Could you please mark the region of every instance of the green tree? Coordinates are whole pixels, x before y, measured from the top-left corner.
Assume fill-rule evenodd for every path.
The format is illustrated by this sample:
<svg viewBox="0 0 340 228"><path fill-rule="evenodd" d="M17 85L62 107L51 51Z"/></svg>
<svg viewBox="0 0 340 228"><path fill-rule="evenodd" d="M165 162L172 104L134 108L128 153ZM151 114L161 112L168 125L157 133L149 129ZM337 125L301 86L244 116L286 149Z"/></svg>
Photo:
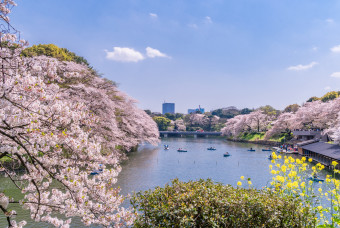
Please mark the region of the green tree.
<svg viewBox="0 0 340 228"><path fill-rule="evenodd" d="M326 93L322 98L321 96L321 101L324 102L328 102L326 101L332 100L338 97L339 97L339 96L338 92L333 91Z"/></svg>
<svg viewBox="0 0 340 228"><path fill-rule="evenodd" d="M88 66L90 66L89 65L86 59L80 56L78 56L74 53L65 48L60 48L57 46L53 44L41 44L37 45L33 45L32 47L27 48L22 51L21 55L27 57L39 56L43 55L51 57L56 58L61 61L73 61L77 63L84 64Z"/></svg>
<svg viewBox="0 0 340 228"><path fill-rule="evenodd" d="M174 121L176 118L175 114L169 113L165 113L164 116L169 119Z"/></svg>
<svg viewBox="0 0 340 228"><path fill-rule="evenodd" d="M156 122L158 127L160 131L166 131L169 126L170 126L171 120L165 117L159 116L155 116L154 115L153 120Z"/></svg>
<svg viewBox="0 0 340 228"><path fill-rule="evenodd" d="M183 118L184 114L180 113L175 113L175 117L176 119L180 119Z"/></svg>
<svg viewBox="0 0 340 228"><path fill-rule="evenodd" d="M149 110L143 110L149 115L151 115L153 113Z"/></svg>
<svg viewBox="0 0 340 228"><path fill-rule="evenodd" d="M312 97L307 100L307 102L311 102L316 101L321 99L315 96Z"/></svg>
<svg viewBox="0 0 340 228"><path fill-rule="evenodd" d="M247 108L245 108L241 110L240 113L240 114L244 115L242 114L248 114L252 112L254 110Z"/></svg>
<svg viewBox="0 0 340 228"><path fill-rule="evenodd" d="M292 105L288 105L284 110L284 112L291 112L295 113L299 108L300 106L297 104L290 104Z"/></svg>
<svg viewBox="0 0 340 228"><path fill-rule="evenodd" d="M272 106L268 105L264 106L260 106L262 107L258 108L264 112L264 114L271 115L276 115L278 114L278 110L274 109Z"/></svg>

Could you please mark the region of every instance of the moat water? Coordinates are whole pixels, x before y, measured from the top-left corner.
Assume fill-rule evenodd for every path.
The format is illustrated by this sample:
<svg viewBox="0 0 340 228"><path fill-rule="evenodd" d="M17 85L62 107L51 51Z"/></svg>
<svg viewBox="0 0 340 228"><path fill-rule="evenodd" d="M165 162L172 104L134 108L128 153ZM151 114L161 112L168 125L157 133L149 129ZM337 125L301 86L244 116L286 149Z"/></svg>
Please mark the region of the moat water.
<svg viewBox="0 0 340 228"><path fill-rule="evenodd" d="M119 174L116 186L120 186L122 195L126 195L135 191L151 189L157 186L163 186L175 178L185 181L211 178L214 181L236 186L236 184L240 179L240 175L246 178L250 178L255 188L261 188L269 184L271 177L269 170L270 161L268 157L271 152L266 152L262 151L264 146L253 144L229 142L223 139L209 138L164 138L158 146L144 145L140 146L137 152L129 153L127 160L122 162L122 172ZM17 221L25 220L29 223L25 227L33 228L48 227L53 227L44 223L37 223L31 220L28 212L21 209L19 205L11 205L11 209L17 210ZM20 198L21 194L7 178L0 176L0 191L4 191L16 199ZM74 218L71 227L85 227L78 218ZM0 227L7 227L7 222L4 216L0 212ZM186 149L189 152L177 152L178 148ZM223 157L224 152L228 152L232 155L229 157ZM211 146L216 148L215 152L206 149ZM164 150L164 144L169 145L170 150ZM127 200L123 205L129 208L130 204ZM249 147L255 149L255 152L248 151Z"/></svg>

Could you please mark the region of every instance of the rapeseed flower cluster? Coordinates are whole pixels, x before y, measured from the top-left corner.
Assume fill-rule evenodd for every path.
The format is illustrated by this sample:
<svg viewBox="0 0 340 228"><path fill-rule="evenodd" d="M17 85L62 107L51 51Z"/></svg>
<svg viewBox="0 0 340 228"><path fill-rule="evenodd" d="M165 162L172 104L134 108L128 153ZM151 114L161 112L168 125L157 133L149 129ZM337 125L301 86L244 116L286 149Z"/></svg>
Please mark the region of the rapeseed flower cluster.
<svg viewBox="0 0 340 228"><path fill-rule="evenodd" d="M271 182L271 189L278 194L283 195L288 195L298 197L301 199L301 203L307 208L312 208L317 214L316 221L324 227L338 227L340 224L340 181L335 178L335 174L340 172L337 168L338 163L334 160L331 164L333 168L333 175L327 175L324 184L316 178L321 171L325 169L325 165L318 163L309 169L310 164L313 160L310 158L303 157L300 159L295 159L289 156L284 156L282 161L281 156L273 152L270 168L270 172L273 176ZM330 202L330 206L322 205L327 200ZM328 216L324 215L328 212Z"/></svg>
<svg viewBox="0 0 340 228"><path fill-rule="evenodd" d="M294 158L290 156L285 156L283 157L273 152L271 156L272 158L269 168L272 175L271 186L267 188L270 189L275 193L282 196L289 196L298 197L306 211L310 209L314 211L316 215L315 220L319 227L340 227L340 181L335 178L336 174L340 173L338 166L338 162L334 161L330 163L333 168L333 175L327 175L324 181L316 178L321 171L325 169L325 166L321 163L311 166L312 159L304 157L298 158ZM250 178L247 178L249 188L251 188L251 183ZM238 181L237 185L241 187L243 182ZM243 175L240 180L244 180ZM330 203L324 203L328 201Z"/></svg>

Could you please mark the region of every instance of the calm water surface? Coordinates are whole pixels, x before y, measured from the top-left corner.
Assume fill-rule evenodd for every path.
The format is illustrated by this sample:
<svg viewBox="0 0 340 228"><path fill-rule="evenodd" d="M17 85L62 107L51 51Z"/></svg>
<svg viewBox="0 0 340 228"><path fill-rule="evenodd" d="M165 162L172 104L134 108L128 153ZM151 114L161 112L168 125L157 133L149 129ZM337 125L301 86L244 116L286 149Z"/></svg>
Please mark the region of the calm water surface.
<svg viewBox="0 0 340 228"><path fill-rule="evenodd" d="M167 138L162 140L161 144L156 147L148 145L141 146L137 152L130 153L127 160L122 163L122 171L119 175L117 185L121 187L121 194L126 195L134 191L146 190L158 186L163 186L172 179L177 178L184 181L212 178L212 180L226 184L236 185L241 176L249 177L256 188L260 188L269 184L271 177L269 170L270 161L268 157L271 152L262 152L263 146L252 144L229 142L223 139L197 138ZM52 227L42 223L36 223L30 220L29 214L18 206L12 206L10 207L18 212L17 221L26 220L29 228L37 227ZM20 197L20 193L11 183L7 178L0 176L0 191L4 190L13 197L17 199ZM71 227L84 227L78 218L74 218ZM7 227L7 222L0 212L0 227ZM189 152L177 152L177 148L185 148ZM212 151L206 150L211 146L215 147L218 150ZM164 144L169 145L170 149L166 150L162 149ZM232 155L229 157L223 157L224 152L228 152ZM257 151L254 152L247 151L251 147ZM129 206L129 202L125 202L123 206Z"/></svg>

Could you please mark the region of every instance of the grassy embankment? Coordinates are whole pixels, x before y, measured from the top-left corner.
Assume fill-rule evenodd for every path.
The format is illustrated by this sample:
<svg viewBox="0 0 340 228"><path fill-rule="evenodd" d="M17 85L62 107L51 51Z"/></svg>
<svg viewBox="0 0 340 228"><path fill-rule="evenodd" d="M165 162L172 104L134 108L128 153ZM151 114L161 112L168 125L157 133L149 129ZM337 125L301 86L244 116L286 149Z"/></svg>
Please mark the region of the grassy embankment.
<svg viewBox="0 0 340 228"><path fill-rule="evenodd" d="M244 133L240 135L236 138L233 139L236 139L248 141L270 141L283 143L289 141L292 137L292 135L288 133L284 133L277 135L274 136L268 139L265 139L265 133L263 132L259 133Z"/></svg>

